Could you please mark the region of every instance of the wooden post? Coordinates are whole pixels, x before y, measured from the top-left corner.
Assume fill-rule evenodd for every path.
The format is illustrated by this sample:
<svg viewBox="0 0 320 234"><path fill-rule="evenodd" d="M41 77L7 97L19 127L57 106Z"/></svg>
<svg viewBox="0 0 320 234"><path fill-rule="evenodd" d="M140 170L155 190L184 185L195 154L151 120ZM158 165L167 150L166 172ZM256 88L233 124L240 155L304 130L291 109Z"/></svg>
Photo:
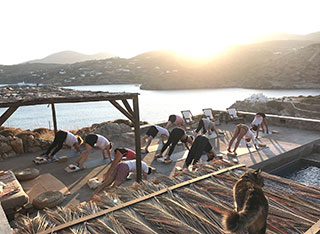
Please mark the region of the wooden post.
<svg viewBox="0 0 320 234"><path fill-rule="evenodd" d="M122 99L122 102L126 108L128 112L132 115L133 115L133 113L132 109L130 105L126 99Z"/></svg>
<svg viewBox="0 0 320 234"><path fill-rule="evenodd" d="M141 149L140 130L140 124L139 109L138 96L137 96L133 98L133 103L134 121L135 140L136 162L136 171L137 175L136 177L136 181L139 182L142 180L141 159Z"/></svg>
<svg viewBox="0 0 320 234"><path fill-rule="evenodd" d="M320 229L320 219L311 227L309 227L311 228L307 230L304 234L314 234L319 233Z"/></svg>
<svg viewBox="0 0 320 234"><path fill-rule="evenodd" d="M54 103L51 103L52 111L53 122L54 128L54 133L58 132L57 131L57 126L56 115Z"/></svg>
<svg viewBox="0 0 320 234"><path fill-rule="evenodd" d="M133 122L134 122L134 117L128 112L117 102L113 100L110 100L110 103L115 107L130 120Z"/></svg>
<svg viewBox="0 0 320 234"><path fill-rule="evenodd" d="M10 107L5 111L6 112L2 114L0 118L0 125L1 127L3 123L16 111L18 107L16 106L12 106L14 107Z"/></svg>

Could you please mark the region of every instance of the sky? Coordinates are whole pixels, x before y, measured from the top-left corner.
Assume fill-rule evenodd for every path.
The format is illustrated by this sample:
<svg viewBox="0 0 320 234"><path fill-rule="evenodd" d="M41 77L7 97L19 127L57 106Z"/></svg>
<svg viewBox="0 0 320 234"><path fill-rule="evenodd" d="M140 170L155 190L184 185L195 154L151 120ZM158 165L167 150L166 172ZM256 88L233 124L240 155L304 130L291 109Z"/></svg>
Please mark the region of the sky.
<svg viewBox="0 0 320 234"><path fill-rule="evenodd" d="M192 57L199 57L209 56L226 48L230 45L248 43L263 35L282 32L297 34L306 34L320 31L320 0L220 0L110 0L1 0L0 5L0 64L7 65L16 64L30 60L43 58L51 54L67 50L88 54L93 54L103 52L116 54L122 57L129 58L144 52L163 49L181 52Z"/></svg>

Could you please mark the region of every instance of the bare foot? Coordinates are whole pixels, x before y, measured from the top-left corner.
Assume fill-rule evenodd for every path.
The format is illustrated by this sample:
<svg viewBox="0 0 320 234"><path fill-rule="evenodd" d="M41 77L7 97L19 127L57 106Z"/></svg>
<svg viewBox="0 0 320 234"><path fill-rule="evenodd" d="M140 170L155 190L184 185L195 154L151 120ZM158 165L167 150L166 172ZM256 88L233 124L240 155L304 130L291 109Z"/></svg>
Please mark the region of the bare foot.
<svg viewBox="0 0 320 234"><path fill-rule="evenodd" d="M159 154L155 155L155 158L162 158L164 156L162 154Z"/></svg>

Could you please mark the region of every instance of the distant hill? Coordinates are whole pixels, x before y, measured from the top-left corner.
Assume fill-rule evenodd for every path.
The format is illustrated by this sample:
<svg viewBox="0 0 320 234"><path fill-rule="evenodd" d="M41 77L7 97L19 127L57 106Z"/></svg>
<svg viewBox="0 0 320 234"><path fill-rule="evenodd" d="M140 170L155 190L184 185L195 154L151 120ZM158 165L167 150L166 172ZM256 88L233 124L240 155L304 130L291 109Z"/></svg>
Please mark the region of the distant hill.
<svg viewBox="0 0 320 234"><path fill-rule="evenodd" d="M110 58L115 56L117 55L105 53L101 53L90 55L88 55L72 51L62 51L64 52L60 52L52 54L44 58L40 59L33 60L25 62L26 63L43 63L62 64L70 64L91 60L98 60Z"/></svg>
<svg viewBox="0 0 320 234"><path fill-rule="evenodd" d="M295 34L281 33L272 34L263 36L257 39L257 42L269 41L284 40L301 40L320 41L320 32L317 32L313 33L302 35Z"/></svg>
<svg viewBox="0 0 320 234"><path fill-rule="evenodd" d="M225 51L218 56L210 58L204 63L199 63L170 51L153 51L144 53L129 59L115 57L98 60L90 60L70 64L36 63L7 66L0 65L0 84L11 84L23 82L27 83L50 84L59 86L78 85L123 84L139 83L143 89L152 89L156 90L169 89L226 88L236 87L240 88L275 89L320 88L320 45L319 41L303 40L279 40L252 44L235 46ZM317 34L309 36L315 38Z"/></svg>

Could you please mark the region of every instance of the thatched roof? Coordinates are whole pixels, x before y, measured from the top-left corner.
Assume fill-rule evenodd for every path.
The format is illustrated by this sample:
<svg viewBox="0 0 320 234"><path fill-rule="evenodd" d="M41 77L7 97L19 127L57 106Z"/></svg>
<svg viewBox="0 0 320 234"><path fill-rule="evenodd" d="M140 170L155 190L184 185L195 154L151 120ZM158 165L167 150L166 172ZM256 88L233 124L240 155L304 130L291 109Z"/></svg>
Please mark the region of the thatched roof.
<svg viewBox="0 0 320 234"><path fill-rule="evenodd" d="M70 221L79 220L86 216L111 210L111 212L66 228L54 233L61 233L65 231L72 233L224 233L221 223L222 212L233 209L232 187L237 180L248 168L242 167L192 183L185 182L202 175L214 172L229 166L220 161L212 165L203 165L197 173L186 172L174 178L158 175L153 183L143 185L138 188L119 187L115 193L102 194L96 203L91 202L75 208L58 208L54 210L45 210L33 218L23 216L20 220L15 222L18 226L15 233L34 233L38 232L49 233L49 229L55 226L64 225ZM320 188L307 186L279 177L263 173L265 180L264 191L269 203L269 212L267 224L267 233L305 233L320 217ZM138 198L149 198L145 200L125 207L126 202L131 201ZM151 195L162 189L166 189L166 193L156 196ZM185 186L172 190L173 186L184 182Z"/></svg>
<svg viewBox="0 0 320 234"><path fill-rule="evenodd" d="M5 86L0 88L0 107L22 106L29 105L60 103L82 102L99 101L119 100L126 99L131 99L139 94L137 93L113 92L106 92L98 91L94 92L90 91L83 91L68 89L52 86Z"/></svg>

